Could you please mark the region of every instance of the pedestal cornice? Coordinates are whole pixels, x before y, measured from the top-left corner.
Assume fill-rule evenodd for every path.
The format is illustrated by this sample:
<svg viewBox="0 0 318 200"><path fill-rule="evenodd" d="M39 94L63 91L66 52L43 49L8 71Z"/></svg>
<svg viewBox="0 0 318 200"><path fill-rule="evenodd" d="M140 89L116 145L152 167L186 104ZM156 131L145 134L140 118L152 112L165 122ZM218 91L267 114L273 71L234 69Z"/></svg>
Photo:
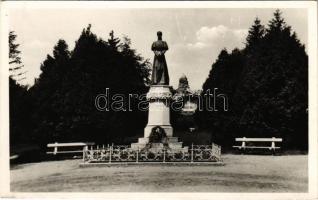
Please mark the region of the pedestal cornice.
<svg viewBox="0 0 318 200"><path fill-rule="evenodd" d="M169 99L173 98L172 97L171 89L172 87L168 85L152 85L149 90L149 91L146 96L148 100L158 100L165 99L163 100Z"/></svg>

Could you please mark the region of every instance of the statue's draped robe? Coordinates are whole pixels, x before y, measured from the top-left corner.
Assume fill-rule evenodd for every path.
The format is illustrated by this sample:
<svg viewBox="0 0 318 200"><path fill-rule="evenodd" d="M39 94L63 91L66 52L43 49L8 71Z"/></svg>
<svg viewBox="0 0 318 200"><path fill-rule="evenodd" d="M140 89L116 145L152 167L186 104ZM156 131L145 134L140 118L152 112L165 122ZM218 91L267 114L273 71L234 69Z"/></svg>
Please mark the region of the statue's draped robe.
<svg viewBox="0 0 318 200"><path fill-rule="evenodd" d="M151 46L152 51L159 51L163 53L161 55L157 55L155 54L154 58L152 74L152 84L155 85L169 85L169 77L168 70L164 53L164 51L168 50L168 46L166 42L161 40L160 40L153 42L152 47Z"/></svg>

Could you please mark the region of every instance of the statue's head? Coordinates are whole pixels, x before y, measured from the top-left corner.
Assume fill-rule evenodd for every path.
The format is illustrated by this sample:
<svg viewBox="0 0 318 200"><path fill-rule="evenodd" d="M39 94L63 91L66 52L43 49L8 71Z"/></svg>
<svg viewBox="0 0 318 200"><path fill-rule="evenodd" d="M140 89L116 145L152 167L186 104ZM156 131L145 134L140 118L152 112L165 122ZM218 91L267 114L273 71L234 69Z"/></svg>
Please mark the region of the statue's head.
<svg viewBox="0 0 318 200"><path fill-rule="evenodd" d="M162 32L160 31L157 32L158 39L162 39Z"/></svg>

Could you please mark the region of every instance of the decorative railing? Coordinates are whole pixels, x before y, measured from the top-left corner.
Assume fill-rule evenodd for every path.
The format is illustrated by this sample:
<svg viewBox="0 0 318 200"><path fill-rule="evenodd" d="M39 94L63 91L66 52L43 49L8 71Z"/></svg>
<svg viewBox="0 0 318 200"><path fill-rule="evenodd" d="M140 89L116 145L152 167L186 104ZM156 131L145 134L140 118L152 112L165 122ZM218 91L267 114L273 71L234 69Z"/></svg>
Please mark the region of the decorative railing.
<svg viewBox="0 0 318 200"><path fill-rule="evenodd" d="M168 148L156 149L140 149L134 150L129 146L121 145L101 146L91 146L84 149L83 154L83 163L100 163L131 162L139 163L140 162L199 162L221 162L221 146L214 144L210 145L193 145L185 151L184 148L179 150L174 148L173 151Z"/></svg>

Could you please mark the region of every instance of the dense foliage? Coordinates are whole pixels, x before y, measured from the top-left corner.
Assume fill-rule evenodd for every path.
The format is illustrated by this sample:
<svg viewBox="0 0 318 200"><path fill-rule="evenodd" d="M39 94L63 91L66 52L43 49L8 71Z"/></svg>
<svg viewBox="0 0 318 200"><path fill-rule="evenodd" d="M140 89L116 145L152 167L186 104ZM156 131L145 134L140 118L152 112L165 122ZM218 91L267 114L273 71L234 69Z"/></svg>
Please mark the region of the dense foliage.
<svg viewBox="0 0 318 200"><path fill-rule="evenodd" d="M51 142L93 141L97 143L108 143L113 142L126 143L130 136L134 136L138 133L142 134L142 130L145 126L147 118L147 113L136 109L137 103L142 99L132 98L131 101L130 112L128 105L128 94L143 94L147 92L149 80L149 62L137 54L134 50L130 48L130 42L129 38L125 37L121 40L115 37L112 31L109 38L106 42L91 32L90 24L81 34L73 50L69 51L68 46L64 40L59 40L54 47L52 55L47 55L46 59L41 66L42 73L33 86L28 91L28 97L32 102L32 111L28 112L28 119L29 123L32 128L31 132L23 134L28 136L31 141L39 145L45 145ZM102 111L97 109L95 105L95 98L100 94L106 95L106 88L109 88L108 93L108 106L116 100L119 108L122 105L123 108L116 111ZM121 94L122 99L112 99L114 94ZM18 100L17 96L11 98L11 104ZM105 99L101 105L106 105ZM13 115L11 119L16 120Z"/></svg>
<svg viewBox="0 0 318 200"><path fill-rule="evenodd" d="M9 31L9 73L10 71L9 78L9 97L10 101L9 105L10 141L11 145L19 143L28 143L29 135L24 133L29 132L30 126L28 113L30 113L30 100L27 91L27 87L19 84L19 81L25 79L24 74L24 67L21 60L19 46L16 42L17 35L13 31Z"/></svg>
<svg viewBox="0 0 318 200"><path fill-rule="evenodd" d="M297 38L296 33L292 33L291 27L287 25L281 15L281 13L278 9L274 14L273 18L269 23L267 28L260 24L260 20L256 18L247 36L245 48L241 50L235 49L229 53L225 49L221 51L217 60L212 66L209 76L203 86L203 96L209 90L213 91L214 88L218 88L217 94L221 93L226 94L228 98L229 110L225 111L221 110L223 103L223 99L217 99L216 105L219 111L209 111L205 108L202 112L197 112L197 118L201 127L210 131L213 137L214 141L226 147L230 147L234 141L234 137L282 137L284 141L284 148L295 148L306 149L308 144L308 58L304 47Z"/></svg>

